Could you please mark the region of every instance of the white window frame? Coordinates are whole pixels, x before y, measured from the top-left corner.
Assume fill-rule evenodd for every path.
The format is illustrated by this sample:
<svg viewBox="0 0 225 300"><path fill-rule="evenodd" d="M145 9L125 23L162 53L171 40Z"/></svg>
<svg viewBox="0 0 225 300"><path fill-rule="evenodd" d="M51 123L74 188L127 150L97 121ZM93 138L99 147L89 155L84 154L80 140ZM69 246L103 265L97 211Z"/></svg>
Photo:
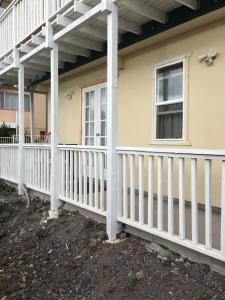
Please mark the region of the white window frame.
<svg viewBox="0 0 225 300"><path fill-rule="evenodd" d="M88 92L95 91L97 99L100 99L101 95L100 94L101 88L107 88L107 84L108 83L105 82L101 83L89 86L82 89L82 145L85 145L85 137L86 139L85 130L85 94ZM100 106L100 101L97 100L97 104L96 106L95 104L95 118L94 141L94 146L99 146L100 144L100 137L96 135L101 132L101 126L100 117L101 113Z"/></svg>
<svg viewBox="0 0 225 300"><path fill-rule="evenodd" d="M186 140L186 94L187 82L186 78L187 66L187 56L184 56L184 57L171 60L168 61L163 63L158 64L154 66L154 91L153 112L153 143L156 144L177 144L184 143ZM169 101L160 104L157 100L157 71L162 68L170 66L175 65L182 62L183 64L183 97L180 99ZM182 123L183 121L182 128L182 138L162 139L158 139L157 136L157 107L163 105L175 104L178 103L183 103L183 114Z"/></svg>

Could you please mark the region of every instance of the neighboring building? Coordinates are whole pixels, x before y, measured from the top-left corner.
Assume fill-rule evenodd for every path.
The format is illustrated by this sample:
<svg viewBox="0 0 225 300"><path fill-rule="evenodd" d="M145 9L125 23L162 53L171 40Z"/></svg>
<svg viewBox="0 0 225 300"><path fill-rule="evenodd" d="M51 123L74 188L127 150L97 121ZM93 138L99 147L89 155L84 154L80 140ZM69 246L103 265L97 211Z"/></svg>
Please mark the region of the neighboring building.
<svg viewBox="0 0 225 300"><path fill-rule="evenodd" d="M17 13L12 21L14 30L6 35L0 20L0 37L3 41L0 51L0 80L2 84L13 85L18 84L19 102L23 102L24 86L48 93L48 129L51 133L51 149L47 146L23 145L23 115L20 111L19 175L15 175L14 164L4 168L11 171L10 175L4 173L1 177L18 182L20 194L24 186L51 195L50 217L56 217L59 204L59 199L107 218L107 232L111 240L115 239L120 224L136 228L221 260L225 261L225 142L223 138L225 125L224 110L225 86L224 82L225 66L225 43L223 37L225 30L225 0L216 1L204 0L110 0L40 1L33 11L25 0L15 1L14 9ZM9 9L2 20L10 29L11 23L7 20L13 15ZM23 156L25 152L27 160L23 172ZM3 157L10 154L2 147Z"/></svg>
<svg viewBox="0 0 225 300"><path fill-rule="evenodd" d="M15 134L17 134L18 124L18 95L17 91L0 89L0 125L5 124L11 127L11 128L15 128ZM35 130L34 135L38 136L46 132L47 121L46 118L46 96L41 94L34 94L34 128ZM31 135L31 117L30 96L29 92L25 96L25 103L24 108L25 112L24 121L25 135Z"/></svg>

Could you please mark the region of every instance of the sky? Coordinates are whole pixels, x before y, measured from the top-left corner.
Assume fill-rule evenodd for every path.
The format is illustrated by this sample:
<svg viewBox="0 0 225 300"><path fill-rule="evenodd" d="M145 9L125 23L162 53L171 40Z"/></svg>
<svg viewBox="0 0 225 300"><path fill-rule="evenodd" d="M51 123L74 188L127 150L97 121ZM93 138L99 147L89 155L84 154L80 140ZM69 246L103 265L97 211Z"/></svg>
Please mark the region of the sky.
<svg viewBox="0 0 225 300"><path fill-rule="evenodd" d="M0 7L0 15L3 13L4 9Z"/></svg>

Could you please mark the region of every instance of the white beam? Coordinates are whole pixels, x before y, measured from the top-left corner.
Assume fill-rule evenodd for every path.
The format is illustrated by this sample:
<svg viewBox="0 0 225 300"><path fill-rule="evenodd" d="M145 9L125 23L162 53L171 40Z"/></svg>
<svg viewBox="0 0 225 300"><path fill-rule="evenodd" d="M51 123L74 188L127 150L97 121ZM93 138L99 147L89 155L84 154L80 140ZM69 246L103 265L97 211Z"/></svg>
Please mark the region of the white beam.
<svg viewBox="0 0 225 300"><path fill-rule="evenodd" d="M120 17L118 23L119 28L126 31L132 32L136 34L140 34L141 33L141 29L140 25ZM79 14L82 15L88 12L92 7L89 5L83 2L75 1L74 4L74 11ZM100 15L98 19L104 22L107 22L107 20L104 15Z"/></svg>
<svg viewBox="0 0 225 300"><path fill-rule="evenodd" d="M65 28L60 31L54 35L53 39L55 40L53 41L58 41L64 38L65 38L65 36L75 30L79 30L82 27L100 14L104 12L108 12L108 8L103 6L103 4L101 3L97 5L87 13L76 20L74 21Z"/></svg>
<svg viewBox="0 0 225 300"><path fill-rule="evenodd" d="M53 43L51 51L51 192L50 207L49 216L52 218L58 217L59 200L58 195L58 152L57 146L58 142L58 44Z"/></svg>
<svg viewBox="0 0 225 300"><path fill-rule="evenodd" d="M116 199L117 191L117 155L116 151L117 137L117 92L118 78L117 80L118 72L118 9L117 5L113 4L112 7L112 12L108 15L107 19L108 37L107 41L108 45L107 64L107 232L109 240L115 240L117 234L119 230L119 226L117 220L117 203Z"/></svg>
<svg viewBox="0 0 225 300"><path fill-rule="evenodd" d="M131 10L135 11L136 13L146 17L150 19L155 20L161 23L166 23L167 21L167 14L158 9L152 6L138 0L114 0L114 3L118 3L125 7L129 8Z"/></svg>
<svg viewBox="0 0 225 300"><path fill-rule="evenodd" d="M175 0L178 2L194 10L197 10L198 8L198 1L196 0Z"/></svg>
<svg viewBox="0 0 225 300"><path fill-rule="evenodd" d="M31 143L34 143L35 128L34 111L34 93L35 92L31 91L30 98L30 129L31 139Z"/></svg>
<svg viewBox="0 0 225 300"><path fill-rule="evenodd" d="M19 147L18 152L19 150L18 156L18 160L19 164L18 169L18 193L19 195L23 195L24 191L23 192L24 176L24 154L23 150L24 140L24 67L21 63L18 70L18 87L19 107Z"/></svg>

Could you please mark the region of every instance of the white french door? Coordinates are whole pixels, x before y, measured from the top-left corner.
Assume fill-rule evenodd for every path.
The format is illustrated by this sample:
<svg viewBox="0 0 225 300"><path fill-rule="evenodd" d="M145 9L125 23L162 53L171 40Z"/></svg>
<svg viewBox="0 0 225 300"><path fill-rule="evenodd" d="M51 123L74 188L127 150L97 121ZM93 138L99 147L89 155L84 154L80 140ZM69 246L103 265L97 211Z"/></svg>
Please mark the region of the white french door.
<svg viewBox="0 0 225 300"><path fill-rule="evenodd" d="M84 145L93 146L107 146L107 96L106 83L103 83L83 89L83 130L82 139Z"/></svg>

